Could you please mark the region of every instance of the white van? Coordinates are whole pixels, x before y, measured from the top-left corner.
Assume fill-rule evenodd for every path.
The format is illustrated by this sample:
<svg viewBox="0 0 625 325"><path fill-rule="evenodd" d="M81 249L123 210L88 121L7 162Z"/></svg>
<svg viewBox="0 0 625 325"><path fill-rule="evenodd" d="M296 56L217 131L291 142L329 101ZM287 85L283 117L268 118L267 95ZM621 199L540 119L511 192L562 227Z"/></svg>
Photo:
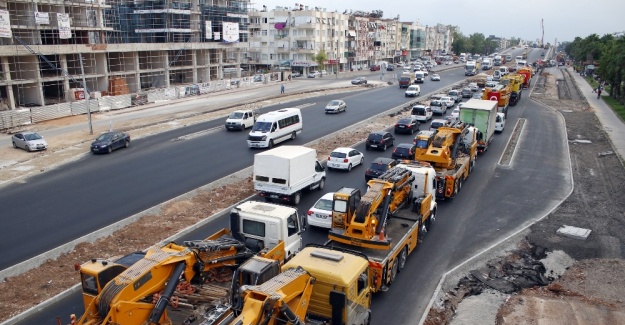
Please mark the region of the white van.
<svg viewBox="0 0 625 325"><path fill-rule="evenodd" d="M276 144L289 139L295 139L297 134L301 133L303 126L303 122L300 110L295 108L286 108L267 113L259 116L248 137L247 143L249 148L271 148Z"/></svg>
<svg viewBox="0 0 625 325"><path fill-rule="evenodd" d="M523 57L521 56L516 56L515 58L515 62L520 62L518 61L523 60Z"/></svg>
<svg viewBox="0 0 625 325"><path fill-rule="evenodd" d="M425 77L425 73L421 71L417 71L416 73L415 71L415 83L424 83Z"/></svg>
<svg viewBox="0 0 625 325"><path fill-rule="evenodd" d="M507 66L500 66L499 69L500 75L503 76L504 76L509 74L509 70Z"/></svg>

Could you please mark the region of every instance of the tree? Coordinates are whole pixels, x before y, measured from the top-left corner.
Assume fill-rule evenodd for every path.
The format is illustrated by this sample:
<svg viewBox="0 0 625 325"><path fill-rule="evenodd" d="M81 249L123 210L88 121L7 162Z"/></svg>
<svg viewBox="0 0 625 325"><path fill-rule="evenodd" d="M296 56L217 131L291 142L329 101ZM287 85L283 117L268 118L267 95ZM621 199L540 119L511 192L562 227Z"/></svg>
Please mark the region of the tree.
<svg viewBox="0 0 625 325"><path fill-rule="evenodd" d="M320 50L313 58L313 59L318 65L319 69L323 70L325 67L325 62L326 62L328 57L326 52L324 51L326 50Z"/></svg>

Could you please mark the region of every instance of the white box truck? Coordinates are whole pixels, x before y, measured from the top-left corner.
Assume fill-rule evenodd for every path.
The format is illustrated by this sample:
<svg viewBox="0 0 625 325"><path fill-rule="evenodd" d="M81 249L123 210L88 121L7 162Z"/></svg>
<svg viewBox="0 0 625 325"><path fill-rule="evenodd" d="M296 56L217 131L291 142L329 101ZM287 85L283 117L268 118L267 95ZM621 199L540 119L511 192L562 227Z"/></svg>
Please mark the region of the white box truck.
<svg viewBox="0 0 625 325"><path fill-rule="evenodd" d="M498 110L498 101L475 99L471 99L461 106L460 111L460 121L466 124L472 125L478 129L478 142L477 147L479 152L483 152L487 150L488 146L492 140L495 131L496 123L496 117Z"/></svg>
<svg viewBox="0 0 625 325"><path fill-rule="evenodd" d="M254 187L267 201L273 200L283 202L289 202L295 205L299 204L302 191L316 189L320 190L324 188L326 175L325 168L317 161L316 150L302 146L283 146L260 153L254 155L253 177Z"/></svg>

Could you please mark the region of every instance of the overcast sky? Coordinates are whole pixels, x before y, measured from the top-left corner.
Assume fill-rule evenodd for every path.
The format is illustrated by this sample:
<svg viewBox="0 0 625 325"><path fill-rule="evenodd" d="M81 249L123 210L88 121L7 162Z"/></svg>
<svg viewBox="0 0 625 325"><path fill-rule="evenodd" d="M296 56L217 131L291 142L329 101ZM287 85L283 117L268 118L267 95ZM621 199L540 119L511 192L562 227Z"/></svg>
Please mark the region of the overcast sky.
<svg viewBox="0 0 625 325"><path fill-rule="evenodd" d="M254 8L261 9L263 4L270 10L278 6L293 8L296 3L302 3L310 8L317 7L327 8L327 11L336 11L343 13L346 9L367 11L382 10L385 18L395 18L399 13L401 21L418 21L423 25L434 25L438 23L459 26L461 33L466 36L475 33L482 33L487 37L493 35L507 38L515 37L533 41L541 38L541 19L544 19L544 41L553 44L557 37L558 42L571 41L578 36L583 38L594 33L600 36L610 33L625 31L625 21L623 17L625 10L625 0L595 0L591 1L573 0L533 0L511 1L482 1L460 0L433 1L395 0L386 1L372 0L318 0L301 2L297 0L252 0Z"/></svg>

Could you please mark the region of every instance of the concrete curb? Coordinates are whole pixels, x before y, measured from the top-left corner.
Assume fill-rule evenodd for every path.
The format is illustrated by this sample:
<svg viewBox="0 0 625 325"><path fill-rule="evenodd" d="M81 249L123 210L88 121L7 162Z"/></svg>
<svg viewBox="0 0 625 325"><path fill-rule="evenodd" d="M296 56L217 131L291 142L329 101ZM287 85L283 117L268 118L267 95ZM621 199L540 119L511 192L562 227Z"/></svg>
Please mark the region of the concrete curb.
<svg viewBox="0 0 625 325"><path fill-rule="evenodd" d="M426 320L430 310L440 294L444 283L447 278L452 276L456 272L464 266L468 264L497 247L502 246L508 241L524 231L527 230L533 225L541 221L552 213L561 206L562 203L573 193L575 186L569 145L567 140L565 146L568 154L569 168L569 172L571 180L571 188L568 194L563 198L561 202L556 205L546 213L544 215L524 226L510 235L462 262L450 270L444 273L439 282L418 324L423 325ZM563 121L564 128L562 130L565 139L568 139L566 128L566 121L563 115L559 111L552 108L537 101L533 100L535 103L553 110L558 113L558 115Z"/></svg>

